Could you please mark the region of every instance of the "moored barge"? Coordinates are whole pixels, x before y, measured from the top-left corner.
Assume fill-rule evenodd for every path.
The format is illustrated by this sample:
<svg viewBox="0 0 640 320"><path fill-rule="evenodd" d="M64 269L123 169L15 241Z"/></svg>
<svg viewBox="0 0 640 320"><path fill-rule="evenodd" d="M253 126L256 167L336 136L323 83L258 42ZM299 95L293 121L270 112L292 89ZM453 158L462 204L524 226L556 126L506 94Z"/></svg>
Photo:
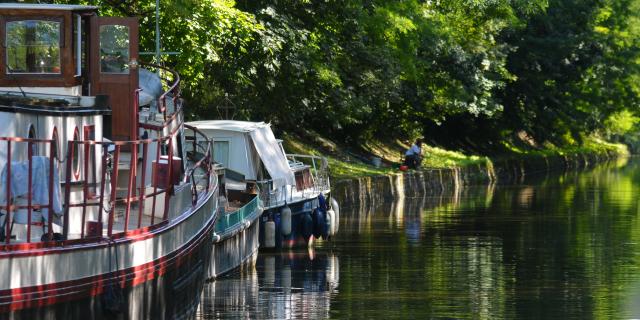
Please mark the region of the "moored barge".
<svg viewBox="0 0 640 320"><path fill-rule="evenodd" d="M0 4L0 28L4 41L0 51L3 62L0 66L0 228L0 318L23 319L151 318L170 319L187 317L195 312L211 258L213 228L217 213L218 178L212 172L212 145L195 127L185 133L179 75L165 68L142 64L138 59L138 23L136 18L98 17L97 7L74 5Z"/></svg>

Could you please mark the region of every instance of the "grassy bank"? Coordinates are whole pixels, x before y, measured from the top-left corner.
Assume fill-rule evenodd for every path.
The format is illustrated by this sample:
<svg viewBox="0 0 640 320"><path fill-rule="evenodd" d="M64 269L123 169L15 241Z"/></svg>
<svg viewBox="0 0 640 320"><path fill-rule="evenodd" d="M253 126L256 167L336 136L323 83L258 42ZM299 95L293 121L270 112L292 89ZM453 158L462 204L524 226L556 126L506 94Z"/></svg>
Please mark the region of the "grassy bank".
<svg viewBox="0 0 640 320"><path fill-rule="evenodd" d="M336 180L367 176L384 175L398 173L402 154L409 146L407 142L395 140L391 141L372 141L365 143L346 146L338 144L315 133L310 132L305 135L282 133L284 146L288 153L308 154L321 155L327 157L330 165L332 178ZM445 168L462 167L487 163L507 159L551 157L575 154L606 156L619 156L629 154L626 145L610 143L596 138L589 138L581 145L561 147L549 145L536 149L524 149L505 144L508 153L490 157L477 155L470 155L462 152L446 150L436 147L424 145L423 150L425 157L423 163L423 168ZM379 168L371 164L374 157L380 158L382 163Z"/></svg>

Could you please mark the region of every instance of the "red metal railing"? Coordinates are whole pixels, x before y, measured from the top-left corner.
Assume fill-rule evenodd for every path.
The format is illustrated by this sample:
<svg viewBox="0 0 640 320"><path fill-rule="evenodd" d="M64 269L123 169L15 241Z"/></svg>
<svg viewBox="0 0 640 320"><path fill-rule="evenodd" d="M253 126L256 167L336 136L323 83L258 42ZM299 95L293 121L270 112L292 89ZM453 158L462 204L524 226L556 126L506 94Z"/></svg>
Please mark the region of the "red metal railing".
<svg viewBox="0 0 640 320"><path fill-rule="evenodd" d="M127 235L130 231L165 223L169 217L170 199L173 192L175 175L173 171L174 166L172 136L162 137L163 138L121 142L69 141L69 150L74 146L87 149L91 146L95 146L105 151L112 147L114 148L113 152L103 152L102 159L103 164L111 163L111 168L107 165L101 167L100 181L90 181L86 174L83 182L82 201L73 203L70 199L72 191L72 183L65 183L65 206L63 235L69 236L70 208L81 207L83 212L79 221L81 230L80 239L85 237L84 227L87 221L85 213L88 207L97 207L98 213L97 222L102 222L102 212L108 213L106 237L111 237L120 233ZM166 169L163 176L157 171L153 180L164 181L164 188L157 183L152 183L153 191L147 192L148 183L146 175L149 163L155 163L158 167L165 159L160 150L164 145L168 145L168 153L166 157ZM126 196L118 197L119 174L128 171L128 176L126 182ZM91 200L91 194L86 186L90 184L99 184L101 192L99 200ZM124 164L121 160L122 152L124 148L131 149L131 154L128 169L120 167ZM116 231L114 227L116 220L116 210L119 206L123 211L122 230ZM150 221L149 225L144 225L142 220L145 213L145 202L151 198L152 210L146 214L150 216ZM157 198L164 193L164 203L161 221L154 220L158 214ZM137 219L133 225L134 229L130 229L131 225L132 204L137 205ZM110 197L107 202L104 197L108 180L110 184ZM67 179L70 179L72 169L69 161L67 165ZM156 149L155 155L150 162L150 156L149 151L150 147ZM203 166L205 162L198 162L194 166ZM139 158L138 149L142 149L142 153ZM140 172L140 180L136 178ZM102 229L98 232L102 236ZM203 179L208 180L208 175Z"/></svg>
<svg viewBox="0 0 640 320"><path fill-rule="evenodd" d="M201 169L199 173L207 177L216 175L212 175L212 153L213 149L212 142L204 133L195 127L188 125L184 125L186 129L190 130L193 134L192 136L185 139L192 141L191 153L192 151L192 158L197 162L187 172L185 175L185 181L188 177L192 183L192 202L195 203L199 197L198 187L208 191L211 187L211 182L209 178L205 180L196 178L196 174L198 173L198 169ZM204 187L198 183L202 181L206 182L205 183Z"/></svg>
<svg viewBox="0 0 640 320"><path fill-rule="evenodd" d="M154 139L110 142L88 141L69 141L65 162L66 166L65 171L63 210L61 218L62 224L62 241L71 241L80 239L98 242L108 238L118 238L151 230L165 224L169 218L170 199L173 191L172 146L170 142L173 136ZM16 156L14 150L17 143L27 144L27 158L24 162L28 168L27 190L33 190L33 180L44 177L32 177L33 167L33 145L44 144L49 145L49 174L46 183L48 187L48 203L33 203L33 192L27 192L27 205L16 204L13 200L12 182L12 165L6 165L4 183L5 203L0 204L5 217L3 250L11 250L13 244L32 243L32 225L44 225L42 221L32 221L32 214L34 210L48 209L46 237L43 241L54 240L53 228L54 216L54 185L57 161L52 155L54 144L53 140L44 140L0 137L0 141L7 142L7 159L9 164ZM216 176L211 174L211 142L204 138L203 156L187 169L181 181L191 183L193 205L197 202L202 191L209 192L217 185L211 181ZM167 146L167 169L164 175L155 177L167 182L164 187L156 185L149 193L146 173L149 163L159 163L165 160L160 150L163 145ZM27 209L26 238L16 242L11 236L14 219L13 214L20 209ZM123 172L121 157L124 148L129 148L131 152L125 196L117 197L119 174ZM89 173L91 157L87 156L92 147L100 151L93 154L101 154L99 173L94 181ZM82 161L84 170L80 181L73 181L73 156L84 154ZM90 208L96 208L95 220L100 227L89 236L85 228ZM143 223L144 209L146 199L152 199L152 210L145 214L155 217L161 213L163 217L159 220L151 218L151 223ZM122 229L116 230L116 208L123 208ZM162 212L157 212L157 198L164 193L164 207ZM134 203L137 207L137 220L131 224ZM107 213L106 222L106 235L101 224L104 218L103 213ZM80 234L73 234L68 231L72 228L80 230ZM155 157L150 154L150 148L156 148ZM91 187L98 188L98 195L91 191ZM73 208L81 208L72 215ZM81 152L74 152L77 147ZM140 148L141 154L137 155Z"/></svg>
<svg viewBox="0 0 640 320"><path fill-rule="evenodd" d="M114 146L112 175L110 186L111 190L108 214L107 231L108 238L114 236L115 208L118 204L124 205L123 234L128 233L132 203L138 203L138 217L136 225L137 229L143 228L142 219L144 212L146 200L151 198L150 226L162 224L167 221L170 204L170 196L173 192L173 183L169 183L165 189L159 189L157 184L152 184L153 192L147 193L145 184L150 146L156 149L154 160L157 164L161 162L163 155L167 157L167 169L163 181L171 181L174 176L174 146L173 141L182 126L182 104L180 98L180 79L179 74L171 70L160 66L142 63L144 66L161 69L172 75L172 82L167 85L168 89L157 100L158 109L163 115L163 122L159 125L144 123L139 123L139 128L155 131L158 138L154 140L140 140L124 142L113 142L107 143L87 141L82 142L76 141L69 141L70 151L72 145L84 145L86 150L88 144L107 146ZM142 168L140 184L136 189L135 185L138 168L138 161L131 161L128 176L126 197L117 198L118 175L121 150L126 146L131 146L131 159L138 159L138 148L142 146ZM205 187L208 192L211 187L211 174L210 167L211 161L210 152L212 145L207 139L207 156L199 160L185 173L183 180L191 179L192 185L192 195L194 203L198 198L198 184L193 173L200 167L204 173ZM81 223L82 227L81 237L84 237L84 227L86 218L84 213L88 205L98 205L99 217L105 208L102 191L99 203L88 203L86 188L85 189L83 202L79 204L68 203L68 191L65 192L67 202L65 216L67 218L69 209L75 206L82 206L83 212ZM160 222L156 222L157 198L160 194L165 194L162 218ZM105 174L106 166L102 166L101 190L105 190ZM138 110L138 101L139 89L135 93L135 106ZM168 145L166 155L161 154L162 145ZM171 99L173 109L167 108L167 99ZM103 152L103 163L108 163L107 154ZM68 226L64 227L64 234L68 235ZM207 137L200 132L196 132L203 137ZM170 128L170 132L165 132L166 128ZM70 169L69 167L66 174L69 175ZM137 190L135 197L132 193ZM66 188L70 189L68 183Z"/></svg>
<svg viewBox="0 0 640 320"><path fill-rule="evenodd" d="M168 89L157 99L158 111L163 114L163 119L165 123L176 116L182 107L180 95L180 85L181 79L178 73L172 70L165 67L153 64L141 62L140 65L149 68L157 69L170 74L172 79L165 81L170 82L168 85ZM168 114L167 99L170 99L174 110Z"/></svg>
<svg viewBox="0 0 640 320"><path fill-rule="evenodd" d="M0 191L5 193L5 197L4 202L1 206L4 211L4 228L2 231L5 243L10 245L14 219L13 214L18 210L23 209L27 209L27 235L25 242L29 243L32 241L31 236L32 231L31 228L33 224L42 225L42 221L36 222L32 220L32 213L36 210L42 212L42 209L47 209L48 215L47 219L48 235L48 239L52 239L53 203L54 169L54 158L50 156L53 154L54 140L29 139L14 137L0 137L0 141L6 142L6 152L7 164L4 169L3 177L3 181L5 189ZM47 178L48 196L48 203L33 204L33 184L34 180L33 173L33 153L34 147L40 144L49 145L49 155L48 159L49 167L49 174ZM26 195L27 201L27 205L21 205L15 204L12 185L14 184L12 172L14 159L13 154L14 146L20 144L26 144L27 148L27 191ZM23 180L17 183L25 183ZM36 177L40 179L43 177Z"/></svg>
<svg viewBox="0 0 640 320"><path fill-rule="evenodd" d="M12 156L16 157L14 147L15 143L26 143L29 176L28 190L32 190L32 169L33 145L42 144L49 144L49 177L47 183L49 190L49 204L33 204L31 191L29 192L26 205L16 205L11 200L11 175L12 165L6 165L6 190L0 190L6 194L6 203L0 205L5 211L5 244L0 246L2 250L21 250L31 248L23 245L32 241L31 214L33 210L48 209L47 232L43 243L33 243L34 247L83 242L96 242L150 231L168 222L171 196L174 192L174 146L174 141L182 129L182 104L179 87L180 79L178 73L168 70L173 76L173 82L166 87L170 88L157 99L158 110L163 113L163 121L160 125L140 123L139 128L156 131L158 138L111 142L83 140L67 141L67 153L63 162L65 167L63 188L64 192L61 234L55 238L53 228L53 204L54 170L57 160L53 158L55 141L45 140L0 137L0 141L7 141L7 163L11 164ZM194 160L182 177L183 183L190 179L193 204L197 202L202 191L211 192L217 185L213 180L217 177L211 174L211 155L212 145L205 135L193 128L188 128L199 135L204 156ZM12 215L18 209L26 209L28 218L26 241L16 241L11 238ZM148 165L155 163L158 167L166 159L166 169L162 175L156 172L154 178L165 182L165 184L151 183L152 191L148 191ZM118 196L119 176L128 170L125 196ZM74 157L83 155L81 166L82 173L79 179L75 174ZM117 208L122 209L122 229L116 230ZM128 169L122 167L123 150L130 152ZM164 203L162 215L158 211L158 197L164 193ZM131 217L137 205L137 219L132 225ZM90 218L93 222L90 236L86 227ZM145 212L145 203L150 199L151 208L150 212ZM147 224L142 220L145 214L150 215L150 220ZM173 109L167 106L167 99L171 99ZM88 174L93 167L94 172L99 171L99 175ZM70 233L71 229L80 230L78 234ZM106 219L106 226L101 225ZM135 91L136 99L139 91Z"/></svg>

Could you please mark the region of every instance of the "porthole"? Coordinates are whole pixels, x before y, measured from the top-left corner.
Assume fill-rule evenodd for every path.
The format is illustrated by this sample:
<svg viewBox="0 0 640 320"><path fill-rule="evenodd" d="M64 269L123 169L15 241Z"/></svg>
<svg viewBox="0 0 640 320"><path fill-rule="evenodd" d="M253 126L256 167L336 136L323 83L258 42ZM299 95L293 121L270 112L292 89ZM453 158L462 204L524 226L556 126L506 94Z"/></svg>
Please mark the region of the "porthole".
<svg viewBox="0 0 640 320"><path fill-rule="evenodd" d="M51 157L58 160L60 159L59 156L58 150L59 146L58 147L59 142L59 138L57 129L58 128L54 127L52 135L52 144L50 148Z"/></svg>
<svg viewBox="0 0 640 320"><path fill-rule="evenodd" d="M80 146L77 142L81 141L80 140L79 129L76 127L74 131L73 138L74 143L72 145L72 164L74 176L76 180L78 180L80 175Z"/></svg>

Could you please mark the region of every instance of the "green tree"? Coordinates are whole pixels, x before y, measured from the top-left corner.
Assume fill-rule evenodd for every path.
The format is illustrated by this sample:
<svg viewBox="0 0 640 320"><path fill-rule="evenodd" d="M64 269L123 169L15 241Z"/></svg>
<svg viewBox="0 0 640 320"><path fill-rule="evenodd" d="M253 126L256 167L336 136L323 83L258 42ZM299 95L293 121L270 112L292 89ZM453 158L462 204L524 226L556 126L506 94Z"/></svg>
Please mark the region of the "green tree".
<svg viewBox="0 0 640 320"><path fill-rule="evenodd" d="M531 18L523 31L505 32L504 41L517 48L509 57L508 68L518 80L509 83L502 95L506 107L502 124L513 130L525 129L540 141L550 140L562 144L564 135L570 133L578 142L584 134L591 133L603 127L605 121L611 114L627 108L635 108L638 103L638 92L635 79L638 73L638 34L632 28L631 21L637 21L637 1L625 0L610 1L552 0L547 11Z"/></svg>
<svg viewBox="0 0 640 320"><path fill-rule="evenodd" d="M284 129L310 128L344 141L375 136L396 137L424 134L436 142L483 152L500 150L500 140L524 131L540 142L550 141L557 144L579 142L586 135L603 130L611 116L627 110L636 114L639 92L637 82L639 57L638 0L461 0L439 1L405 0L332 0L328 1L260 0L234 2L227 0L181 0L162 3L161 24L163 50L180 51L180 55L163 57L163 63L175 68L183 76L190 117L220 118L219 107L228 100L237 107L236 119L267 120ZM154 0L107 0L101 9L103 14L140 16L142 51L154 51ZM98 0L91 0L84 3L98 4Z"/></svg>

